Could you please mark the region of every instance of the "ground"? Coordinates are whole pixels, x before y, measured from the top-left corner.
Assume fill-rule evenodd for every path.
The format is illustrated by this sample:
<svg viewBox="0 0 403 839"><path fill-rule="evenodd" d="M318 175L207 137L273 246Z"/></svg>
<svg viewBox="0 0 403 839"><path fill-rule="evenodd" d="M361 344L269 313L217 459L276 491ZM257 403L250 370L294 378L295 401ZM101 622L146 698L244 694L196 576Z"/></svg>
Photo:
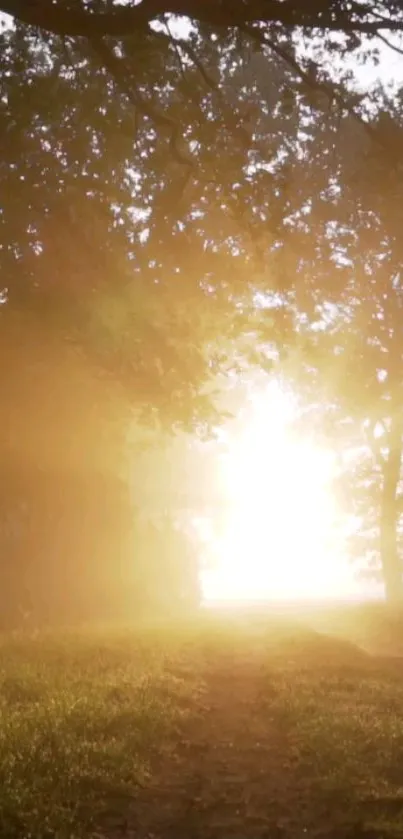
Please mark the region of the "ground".
<svg viewBox="0 0 403 839"><path fill-rule="evenodd" d="M139 630L100 630L3 637L0 644L0 835L12 839L88 839L251 839L301 837L368 837L403 837L403 658L380 655L377 647L396 634L396 624L346 613L336 621L327 611L308 619L305 615L281 617L254 614L206 615L203 619Z"/></svg>

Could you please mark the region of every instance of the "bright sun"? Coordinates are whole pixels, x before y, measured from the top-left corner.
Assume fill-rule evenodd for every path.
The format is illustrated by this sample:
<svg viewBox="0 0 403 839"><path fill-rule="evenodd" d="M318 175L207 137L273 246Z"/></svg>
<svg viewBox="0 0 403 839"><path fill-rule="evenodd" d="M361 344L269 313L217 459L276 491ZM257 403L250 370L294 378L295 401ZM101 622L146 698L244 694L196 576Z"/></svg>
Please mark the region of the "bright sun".
<svg viewBox="0 0 403 839"><path fill-rule="evenodd" d="M228 510L220 536L210 545L211 560L202 580L205 600L307 599L346 596L353 586L353 574L344 558L336 521L337 511L330 484L335 473L335 464L331 453L295 436L289 426L293 416L293 401L283 393L278 385L274 385L253 403L253 417L247 427L231 443L221 465L221 475L228 504Z"/></svg>

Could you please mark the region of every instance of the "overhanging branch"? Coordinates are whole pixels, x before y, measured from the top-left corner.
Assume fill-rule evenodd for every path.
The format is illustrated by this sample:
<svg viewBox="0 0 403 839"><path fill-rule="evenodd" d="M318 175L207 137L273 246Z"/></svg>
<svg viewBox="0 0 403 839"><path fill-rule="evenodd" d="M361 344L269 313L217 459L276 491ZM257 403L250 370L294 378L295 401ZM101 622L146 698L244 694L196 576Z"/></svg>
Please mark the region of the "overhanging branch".
<svg viewBox="0 0 403 839"><path fill-rule="evenodd" d="M85 10L67 10L60 1L54 3L50 0L0 0L0 11L13 17L22 22L55 34L70 36L97 37L106 36L123 37L144 29L155 18L169 14L186 17L196 22L208 24L214 27L234 27L255 23L278 24L291 27L375 34L381 31L403 31L403 18L380 19L368 11L368 4L364 5L320 1L280 0L145 0L135 6L118 6L112 11L97 13Z"/></svg>
<svg viewBox="0 0 403 839"><path fill-rule="evenodd" d="M180 150L180 125L160 109L142 96L140 92L128 82L122 60L117 58L103 39L91 36L89 43L101 62L138 112L147 117L158 126L169 131L169 145L173 158L179 163L189 167L195 166L193 160Z"/></svg>
<svg viewBox="0 0 403 839"><path fill-rule="evenodd" d="M364 119L349 100L349 95L347 91L340 92L336 85L329 80L325 81L309 74L298 62L293 55L288 52L286 48L275 42L261 29L244 25L243 31L262 46L270 49L295 71L308 90L320 92L326 96L328 100L336 102L355 122L359 124L372 142L383 152L388 152L390 162L394 165L401 162L400 147L396 155L396 148L391 145L379 130Z"/></svg>

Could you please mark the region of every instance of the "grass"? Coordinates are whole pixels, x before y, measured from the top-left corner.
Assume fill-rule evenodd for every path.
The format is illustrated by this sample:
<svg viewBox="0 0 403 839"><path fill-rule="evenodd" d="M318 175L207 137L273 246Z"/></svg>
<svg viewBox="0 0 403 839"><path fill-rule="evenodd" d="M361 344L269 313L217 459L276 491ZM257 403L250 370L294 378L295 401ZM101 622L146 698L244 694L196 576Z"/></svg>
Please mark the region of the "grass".
<svg viewBox="0 0 403 839"><path fill-rule="evenodd" d="M148 779L152 754L160 742L171 733L180 715L184 696L193 686L164 673L164 656L135 638L67 634L63 636L39 636L35 639L3 639L0 648L0 835L6 837L66 837L81 836L114 811L122 813Z"/></svg>
<svg viewBox="0 0 403 839"><path fill-rule="evenodd" d="M344 668L336 669L329 668L324 672L302 669L273 677L271 701L266 706L267 713L276 714L286 732L290 746L288 753L294 763L294 776L305 789L306 797L300 796L295 805L300 817L305 818L307 829L313 829L318 822L340 827L352 826L374 830L378 835L390 832L403 836L403 782L401 768L403 764L403 680L395 674L378 672L345 673Z"/></svg>
<svg viewBox="0 0 403 839"><path fill-rule="evenodd" d="M0 835L12 839L73 839L130 837L164 839L261 839L270 836L403 836L403 668L398 661L368 655L348 640L320 634L305 624L245 615L220 617L206 616L204 620L140 631L89 631L0 638Z"/></svg>

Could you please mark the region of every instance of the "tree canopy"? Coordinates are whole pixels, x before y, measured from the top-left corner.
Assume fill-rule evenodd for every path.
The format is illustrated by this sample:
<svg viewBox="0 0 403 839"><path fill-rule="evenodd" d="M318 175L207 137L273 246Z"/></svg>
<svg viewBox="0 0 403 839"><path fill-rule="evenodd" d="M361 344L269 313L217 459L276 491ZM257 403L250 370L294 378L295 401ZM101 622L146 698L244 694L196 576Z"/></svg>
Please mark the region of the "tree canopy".
<svg viewBox="0 0 403 839"><path fill-rule="evenodd" d="M382 48L398 49L403 13L399 2L298 2L270 0L147 0L132 4L0 0L0 9L11 18L0 33L0 133L2 146L0 235L2 372L5 434L0 455L11 491L3 497L3 520L15 538L15 520L25 522L15 567L27 569L27 544L34 546L32 564L25 577L37 582L36 563L42 556L44 580L54 554L61 550L63 569L69 565L63 535L72 527L75 557L104 551L106 580L115 527L131 531L131 501L121 482L133 468L128 441L133 424L208 432L220 418L213 387L218 377L252 364L292 377L322 420L321 399L334 436L348 425L351 445L364 433L370 455L381 423L388 453L375 476L376 515L389 539L383 555L396 555L397 503L400 496L401 429L391 430L400 407L400 265L397 174L400 165L401 97L389 98L379 89L367 96L357 90L350 63L377 62ZM138 524L138 539L159 546L168 530L173 545L178 533L164 522L156 531ZM85 508L92 522L103 522L93 546L80 535L81 510ZM344 371L353 353L360 387L349 388ZM63 483L69 499L64 519L54 490ZM380 498L389 478L389 497Z"/></svg>
<svg viewBox="0 0 403 839"><path fill-rule="evenodd" d="M376 34L383 31L401 31L403 27L401 16L401 4L396 0L377 1L364 3L339 0L312 0L302 5L295 0L249 0L233 3L228 0L223 0L218 4L211 0L148 0L126 7L119 4L114 9L113 4L99 12L95 4L89 4L84 8L68 3L56 5L44 0L33 5L27 0L2 0L1 7L3 12L9 14L27 24L36 26L53 33L74 36L108 35L118 37L124 36L137 30L142 31L150 22L163 15L184 16L197 23L220 27L239 27L252 23L272 24L285 26Z"/></svg>

